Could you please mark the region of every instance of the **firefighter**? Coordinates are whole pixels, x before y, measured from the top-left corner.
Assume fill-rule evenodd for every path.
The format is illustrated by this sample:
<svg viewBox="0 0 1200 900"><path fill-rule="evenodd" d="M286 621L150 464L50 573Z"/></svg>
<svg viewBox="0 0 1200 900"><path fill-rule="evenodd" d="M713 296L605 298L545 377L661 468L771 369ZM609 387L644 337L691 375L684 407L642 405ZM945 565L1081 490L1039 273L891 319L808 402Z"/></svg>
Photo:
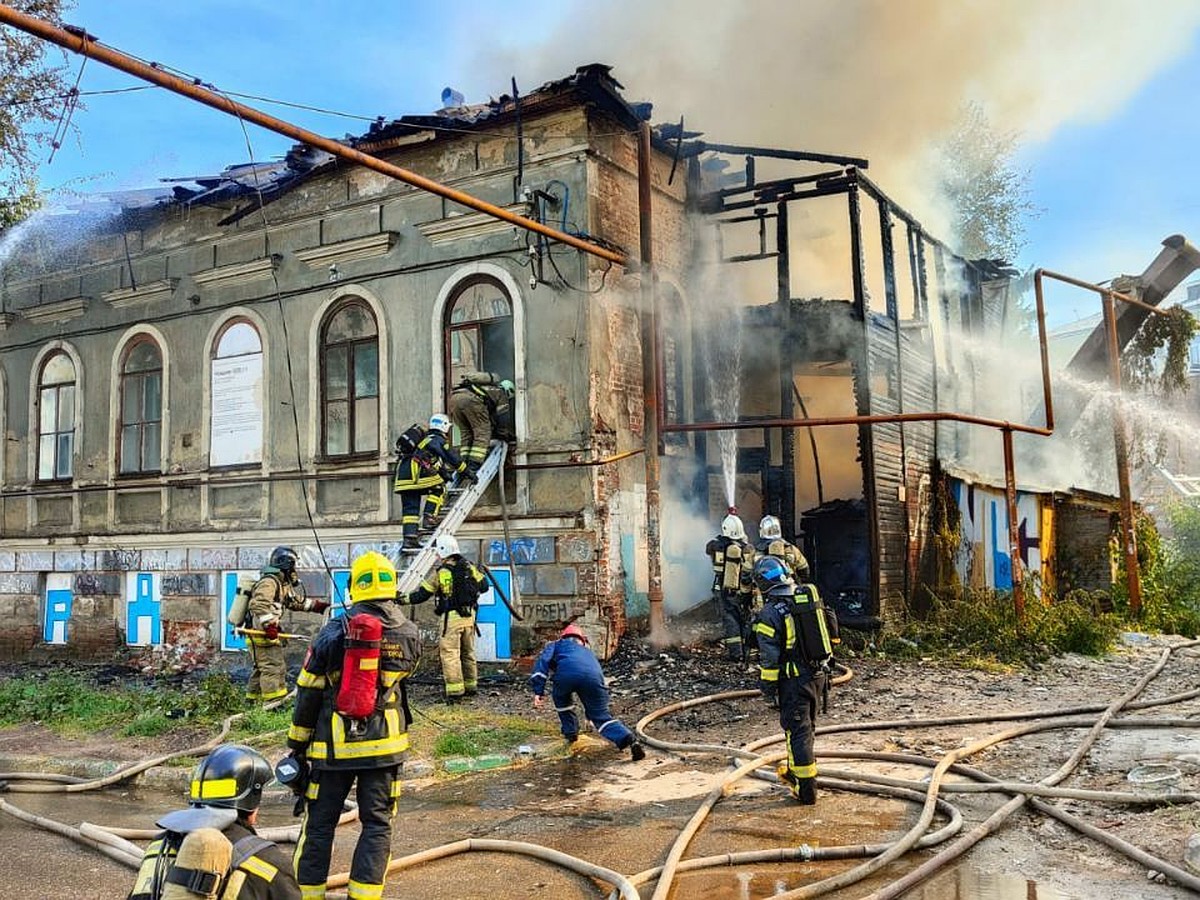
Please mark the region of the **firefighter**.
<svg viewBox="0 0 1200 900"><path fill-rule="evenodd" d="M335 829L348 794L355 784L361 830L352 858L347 895L350 900L382 897L390 851L392 827L401 787L400 773L409 743L407 727L410 722L404 681L418 665L421 641L417 627L402 614L396 604L396 570L390 559L372 550L355 559L351 568L347 614L328 621L311 644L297 683L297 695L287 741L298 775L291 785L304 800L302 827L295 858L296 874L305 900L325 897ZM366 715L345 712L350 691L356 703L367 693ZM379 638L368 641L353 638L357 628L373 627Z"/></svg>
<svg viewBox="0 0 1200 900"><path fill-rule="evenodd" d="M815 722L818 703L826 697L832 648L825 612L814 585L796 585L783 562L768 555L755 563L753 578L764 599L764 606L756 618L754 626L760 653L760 689L768 704L779 709L780 724L784 730L788 753L786 762L779 770L793 797L804 805L816 803Z"/></svg>
<svg viewBox="0 0 1200 900"><path fill-rule="evenodd" d="M537 659L529 683L535 709L542 709L548 681L563 736L570 745L578 739L579 723L574 710L574 697L578 696L583 706L585 715L600 734L620 749L629 749L632 760L639 761L645 757L645 751L633 732L622 722L611 715L609 708L609 693L600 663L590 648L587 636L578 625L571 623L564 628L558 639L547 644Z"/></svg>
<svg viewBox="0 0 1200 900"><path fill-rule="evenodd" d="M809 578L809 564L801 551L793 544L782 538L782 529L779 519L772 515L766 515L759 522L759 540L755 548L759 555L768 555L776 557L786 564L797 582L807 582Z"/></svg>
<svg viewBox="0 0 1200 900"><path fill-rule="evenodd" d="M248 616L251 628L262 633L247 635L252 661L252 670L247 689L247 699L270 702L287 694L284 642L279 635L284 610L324 613L331 604L322 600L306 597L296 572L297 554L292 548L281 546L273 550L266 565L260 571L260 577L253 587L248 605Z"/></svg>
<svg viewBox="0 0 1200 900"><path fill-rule="evenodd" d="M449 417L442 413L435 413L430 417L426 434L406 453L402 448L402 442L396 442L401 454L396 467L393 491L401 495L402 511L403 545L406 550L419 549L419 528L431 529L435 528L445 496L447 481L466 470L466 466L456 453L447 446L451 425ZM424 505L424 519L421 512Z"/></svg>
<svg viewBox="0 0 1200 900"><path fill-rule="evenodd" d="M148 900L162 896L213 896L228 900L300 900L302 894L292 872L291 860L275 845L255 834L263 788L273 780L270 763L251 747L237 744L220 744L199 763L191 777L190 808L168 814L156 823L165 830L147 848L129 900ZM192 871L200 873L192 887L204 886L206 871L225 881L211 886L208 892L182 890ZM229 861L208 869L201 861L216 858ZM218 845L223 841L227 844L223 856Z"/></svg>
<svg viewBox="0 0 1200 900"><path fill-rule="evenodd" d="M515 437L512 427L512 406L515 390L513 382L492 373L480 372L467 372L451 393L449 411L454 424L460 429L462 456L469 472L474 475L487 457L492 439L511 440Z"/></svg>
<svg viewBox="0 0 1200 900"><path fill-rule="evenodd" d="M478 669L475 652L475 640L477 635L476 612L478 608L478 598L487 588L486 576L481 570L461 555L459 544L453 535L440 535L434 543L439 562L432 573L406 600L415 605L435 597L434 613L442 619L439 652L444 688L444 698L447 703L455 703L478 692Z"/></svg>
<svg viewBox="0 0 1200 900"><path fill-rule="evenodd" d="M728 660L745 661L745 644L750 639L749 629L753 600L753 580L754 552L747 540L743 523L735 513L729 513L722 522L720 535L707 543L706 552L712 562L714 577L712 589L721 613L724 636L723 640Z"/></svg>

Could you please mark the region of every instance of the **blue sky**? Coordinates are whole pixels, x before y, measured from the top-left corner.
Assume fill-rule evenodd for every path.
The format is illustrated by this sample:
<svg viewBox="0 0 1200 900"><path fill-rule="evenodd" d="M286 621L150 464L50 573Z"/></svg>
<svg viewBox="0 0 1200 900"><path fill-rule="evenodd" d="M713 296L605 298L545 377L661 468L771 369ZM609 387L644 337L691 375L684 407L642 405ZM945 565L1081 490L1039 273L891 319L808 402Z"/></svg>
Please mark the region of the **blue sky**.
<svg viewBox="0 0 1200 900"><path fill-rule="evenodd" d="M855 154L895 147L906 153L917 143L911 134L899 142L889 129L904 118L933 129L945 118L912 118L919 111L956 105L970 94L965 84L983 84L981 99L1007 103L1003 127L1020 127L1022 109L1003 92L1028 57L977 62L947 55L938 65L962 67L961 85L951 78L906 82L922 57L921 49L899 56L895 69L844 93L812 83L813 73L773 69L780 55L769 47L735 57L752 78L747 89L770 91L763 115L805 118L811 126L797 135L761 128L740 109L714 116L704 83L684 91L690 74L723 67L715 58L707 67L695 57L739 48L733 36L749 31L754 46L776 38L741 24L771 5L764 0L750 13L731 13L727 4L685 23L668 0L645 8L626 0L598 7L568 0L427 3L312 0L293 5L261 0L174 2L136 0L80 0L66 18L119 50L193 74L218 87L371 117L428 112L440 106L441 88L451 84L473 103L506 91L514 74L523 91L589 61L611 62L630 99L654 99L662 121L683 113L718 140L796 146ZM1101 36L1095 78L1130 65L1113 51L1125 38L1137 46L1142 67L1112 89L1112 103L1086 102L1087 114L1071 115L1069 97L1054 100L1061 108L1048 119L1043 108L1020 157L1031 173L1032 201L1045 211L1028 224L1029 245L1019 261L1099 281L1119 272L1140 272L1155 254L1162 238L1178 231L1200 242L1200 181L1190 163L1200 142L1200 118L1193 110L1200 83L1200 48L1195 17L1178 12L1170 63L1147 62L1145 36L1122 36L1119 22ZM74 119L79 131L40 172L44 186L85 192L150 186L160 179L213 172L250 156L237 120L165 91L151 90L89 98ZM881 22L880 7L871 8L873 35L843 10L871 7L873 0L846 1L791 23L800 33L819 24L836 65L854 51L876 55L907 22ZM1026 75L1022 88L1036 96L1042 77L1046 92L1080 90L1065 75L1059 82L1053 54L1071 54L1069 38L1059 35L1036 51L1046 74ZM331 136L363 132L369 123L247 101L285 119ZM955 4L916 0L937 23L916 22L922 34L941 30L938 51L954 41L955 29L980 26L948 14ZM134 79L91 61L83 74L82 91L133 87ZM819 124L831 112L816 99L831 94L840 108L859 106L867 135L861 142L852 116L825 130ZM1050 319L1059 322L1093 311L1090 300L1054 293ZM256 160L280 156L291 142L253 127L249 132ZM907 109L904 96L886 98L889 108L864 109L883 90L880 80L913 90ZM1129 0L1107 0L1130 16L1141 13ZM840 30L863 38L841 46ZM1084 79L1093 60L1075 59ZM1007 39L1019 46L1030 34L1015 34ZM1032 19L1028 33L1047 30ZM1098 43L1094 24L1087 49ZM995 0L996 11L1014 6ZM68 60L74 75L81 60ZM620 17L645 12L637 21Z"/></svg>

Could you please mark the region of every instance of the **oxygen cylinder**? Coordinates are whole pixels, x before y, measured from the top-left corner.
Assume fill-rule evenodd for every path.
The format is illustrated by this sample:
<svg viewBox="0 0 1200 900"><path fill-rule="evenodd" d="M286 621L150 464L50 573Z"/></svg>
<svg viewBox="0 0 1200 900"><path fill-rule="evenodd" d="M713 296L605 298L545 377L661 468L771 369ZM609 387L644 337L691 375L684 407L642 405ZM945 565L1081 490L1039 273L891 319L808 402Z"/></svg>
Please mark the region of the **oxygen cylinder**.
<svg viewBox="0 0 1200 900"><path fill-rule="evenodd" d="M351 617L348 623L341 679L336 700L336 711L344 717L354 719L367 718L375 711L379 678L380 649L382 634L382 622L374 616L367 613L360 613Z"/></svg>
<svg viewBox="0 0 1200 900"><path fill-rule="evenodd" d="M742 548L739 544L732 542L725 547L724 556L725 561L723 571L722 587L728 590L737 590L741 584Z"/></svg>
<svg viewBox="0 0 1200 900"><path fill-rule="evenodd" d="M192 900L199 898L214 900L218 897L232 860L232 844L220 830L205 827L189 832L183 839L173 865L167 875L161 896L163 900Z"/></svg>
<svg viewBox="0 0 1200 900"><path fill-rule="evenodd" d="M826 663L832 654L832 646L824 604L815 585L806 584L797 586L793 601L794 618L796 625L796 640L804 660L811 665Z"/></svg>
<svg viewBox="0 0 1200 900"><path fill-rule="evenodd" d="M227 623L234 627L241 627L245 625L249 607L250 598L258 579L253 576L245 575L239 577L233 600L227 618Z"/></svg>

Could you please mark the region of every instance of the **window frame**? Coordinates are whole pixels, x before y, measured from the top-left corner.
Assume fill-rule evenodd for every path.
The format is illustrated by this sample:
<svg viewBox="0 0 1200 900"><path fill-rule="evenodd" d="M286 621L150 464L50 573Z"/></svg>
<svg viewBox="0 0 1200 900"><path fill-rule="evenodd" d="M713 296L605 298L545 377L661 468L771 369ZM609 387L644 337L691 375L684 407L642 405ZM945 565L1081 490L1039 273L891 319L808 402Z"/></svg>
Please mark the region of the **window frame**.
<svg viewBox="0 0 1200 900"><path fill-rule="evenodd" d="M319 378L318 384L319 458L324 462L338 463L377 458L383 449L380 434L383 401L382 378L381 331L379 320L371 304L364 298L355 294L350 294L341 298L324 312L318 331L318 356ZM376 404L375 446L368 450L358 450L356 444L358 400L369 399L372 395L357 396L354 376L356 349L367 345L374 347L375 363L375 392L373 396ZM352 306L360 307L369 317L375 331L371 336L339 341L331 344L328 339L329 328L336 318ZM327 395L328 359L330 347L346 349L346 397L331 401ZM345 453L333 453L329 452L328 410L330 402L345 403L347 407L346 427L349 450Z"/></svg>
<svg viewBox="0 0 1200 900"><path fill-rule="evenodd" d="M268 384L267 353L263 324L243 313L237 313L220 322L211 336L207 357L206 385L207 421L205 425L206 455L209 469L223 472L228 470L263 468L267 461L266 445L268 430ZM214 364L219 360L233 360L251 356L259 356L261 368L261 378L259 390L260 416L258 459L234 462L213 463ZM254 334L259 347L255 352L221 355L221 344L230 331L239 325L246 325Z"/></svg>
<svg viewBox="0 0 1200 900"><path fill-rule="evenodd" d="M163 474L163 451L165 435L164 420L165 361L163 351L157 340L149 334L141 333L128 341L122 351L118 374L117 429L116 473L119 478L139 477ZM141 381L144 401L145 378L152 374L158 374L158 419L147 419L143 408L143 418L136 422L127 422L125 416L126 383L129 378ZM126 367L134 351L142 345L151 345L157 356L158 367L134 372L126 372ZM125 450L125 431L130 425L137 430L139 447L138 459L143 465L137 469L128 471L122 469ZM150 466L146 467L145 450L146 425L158 424L158 449Z"/></svg>
<svg viewBox="0 0 1200 900"><path fill-rule="evenodd" d="M39 484L56 484L71 483L74 479L74 458L77 446L78 400L79 370L74 358L61 346L46 353L39 363L36 380L34 462L34 481ZM55 475L47 478L42 476L43 439L46 435L41 428L45 395L49 389L55 394L55 430L48 433L54 435L54 454L52 469L56 474L59 469L59 444L61 436L69 434L71 447L68 462L69 470L65 476ZM71 365L72 379L68 382L59 382L47 386L44 380L47 367L61 356ZM70 431L61 431L57 427L61 419L61 391L69 386L72 392L72 405L70 413Z"/></svg>
<svg viewBox="0 0 1200 900"><path fill-rule="evenodd" d="M508 320L511 337L511 358L502 366L494 366L485 359L477 359L477 370L495 372L503 377L514 380L517 363L515 301L507 286L497 277L484 273L474 273L463 278L455 284L445 302L441 338L443 362L443 403L447 404L456 380L451 348L454 335L470 330L480 334L483 326ZM457 324L451 321L457 302L470 290L481 284L489 285L504 298L508 308L507 315L476 318ZM477 352L482 353L482 339L476 338Z"/></svg>

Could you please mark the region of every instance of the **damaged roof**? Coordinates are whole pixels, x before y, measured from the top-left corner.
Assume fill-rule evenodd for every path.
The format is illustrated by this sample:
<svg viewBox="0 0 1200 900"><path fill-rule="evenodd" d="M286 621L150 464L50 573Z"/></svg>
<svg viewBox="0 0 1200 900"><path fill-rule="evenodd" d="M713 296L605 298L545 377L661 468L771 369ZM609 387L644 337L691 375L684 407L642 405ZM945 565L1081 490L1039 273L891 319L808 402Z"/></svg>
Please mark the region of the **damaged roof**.
<svg viewBox="0 0 1200 900"><path fill-rule="evenodd" d="M442 133L451 134L487 126L515 123L519 116L545 112L583 101L613 115L621 124L632 129L650 118L651 103L630 103L621 96L622 85L611 75L611 66L595 63L578 67L571 76L547 82L525 95L505 94L484 103L444 107L430 114L407 115L386 122L382 117L373 123L365 134L344 136L341 143L369 154L403 146L414 133L433 131L435 141ZM167 204L213 205L254 198L254 205L235 211L219 224L230 224L257 208L259 200L266 202L276 199L304 180L336 164L337 156L299 143L281 160L233 164L218 173L162 179L171 188L104 196L125 211L144 210Z"/></svg>

